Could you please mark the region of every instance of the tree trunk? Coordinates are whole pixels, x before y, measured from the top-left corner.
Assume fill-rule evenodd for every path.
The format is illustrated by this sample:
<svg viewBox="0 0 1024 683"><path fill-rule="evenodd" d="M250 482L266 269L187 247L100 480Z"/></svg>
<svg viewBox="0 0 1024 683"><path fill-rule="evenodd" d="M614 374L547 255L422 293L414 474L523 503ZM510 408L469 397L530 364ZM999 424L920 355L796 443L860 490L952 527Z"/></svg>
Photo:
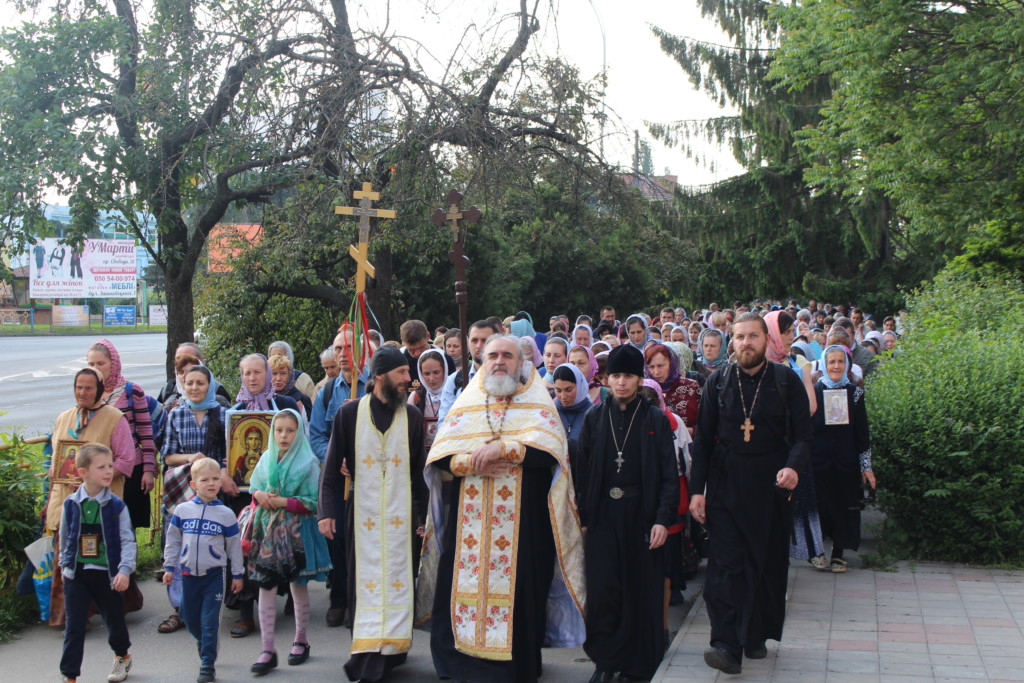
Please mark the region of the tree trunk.
<svg viewBox="0 0 1024 683"><path fill-rule="evenodd" d="M192 281L191 277L180 276L175 278L167 277L166 286L168 317L166 371L168 381L174 378L174 355L179 343L194 341L195 324L194 319Z"/></svg>

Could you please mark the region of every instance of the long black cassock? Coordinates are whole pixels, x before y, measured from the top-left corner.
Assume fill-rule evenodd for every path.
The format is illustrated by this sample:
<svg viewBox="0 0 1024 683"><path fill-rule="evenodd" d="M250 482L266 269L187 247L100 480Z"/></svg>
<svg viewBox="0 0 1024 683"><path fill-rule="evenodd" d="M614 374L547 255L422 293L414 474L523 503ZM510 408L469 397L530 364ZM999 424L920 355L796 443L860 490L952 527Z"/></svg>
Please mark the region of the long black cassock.
<svg viewBox="0 0 1024 683"><path fill-rule="evenodd" d="M344 404L334 422L321 476L319 517L332 516L326 511L335 510L334 499L344 494L344 479L340 472L341 462L345 462L349 472L354 472L356 426L359 401L351 401ZM410 541L413 545L414 577L420 549L420 538L413 532L425 521L428 493L422 474L426 458L422 415L415 406L407 405L407 419L412 502L414 520ZM378 681L394 667L405 662L408 654L385 655L378 653L358 653L351 656L345 667L350 680ZM354 583L356 575L355 566L353 515L345 514L344 529L338 528L346 543L348 591L349 598L346 625L351 629L356 609ZM395 414L375 396L370 394L360 399L370 401L370 413L375 427L382 432L388 431Z"/></svg>
<svg viewBox="0 0 1024 683"><path fill-rule="evenodd" d="M585 651L600 671L617 672L638 679L652 678L664 655L663 627L664 547L650 551L650 532L654 523L669 527L675 520L679 503L679 482L672 431L664 413L638 396L623 411L611 395L603 403L587 412L580 436L576 470L581 525L586 528L585 549L588 596ZM617 471L615 441L622 446L622 471Z"/></svg>
<svg viewBox="0 0 1024 683"><path fill-rule="evenodd" d="M708 564L704 595L711 624L711 645L727 649L741 662L744 646L758 646L768 639L781 640L784 623L789 541L792 522L789 492L775 487L777 474L784 466L803 473L809 458L813 433L805 387L789 368L767 361L764 367L752 377L732 363L710 375L705 385L698 416L690 486L691 496L705 492L708 539ZM740 396L740 389L753 426L749 441L744 441L744 411ZM758 383L763 381L755 404Z"/></svg>
<svg viewBox="0 0 1024 683"><path fill-rule="evenodd" d="M455 564L461 478L457 478L449 489L446 501L448 509L447 532L439 566L431 628L431 651L438 676L476 683L529 683L541 677L542 663L541 652L545 630L547 599L557 558L548 510L548 491L551 486L552 470L556 463L549 453L527 446L521 466L523 474L519 506L520 537L529 541L521 545L517 560L517 578L514 597L514 623L511 661L503 661L474 657L457 650L452 627L450 608ZM451 473L451 458L437 461L434 466Z"/></svg>

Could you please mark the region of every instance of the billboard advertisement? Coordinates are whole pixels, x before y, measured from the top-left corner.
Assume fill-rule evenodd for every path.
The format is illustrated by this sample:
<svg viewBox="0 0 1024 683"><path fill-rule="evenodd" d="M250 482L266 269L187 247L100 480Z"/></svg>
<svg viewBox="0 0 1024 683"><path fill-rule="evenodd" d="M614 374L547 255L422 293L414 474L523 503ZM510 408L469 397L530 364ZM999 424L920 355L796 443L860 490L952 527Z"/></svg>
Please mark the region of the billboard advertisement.
<svg viewBox="0 0 1024 683"><path fill-rule="evenodd" d="M136 308L132 305L106 305L104 308L104 326L135 326Z"/></svg>
<svg viewBox="0 0 1024 683"><path fill-rule="evenodd" d="M55 327L89 327L89 314L87 306L69 305L56 305L52 307L52 325Z"/></svg>
<svg viewBox="0 0 1024 683"><path fill-rule="evenodd" d="M68 245L60 244L58 238L44 238L29 249L29 286L31 298L127 298L136 296L137 265L136 246L132 240L86 240L81 247L72 248Z"/></svg>
<svg viewBox="0 0 1024 683"><path fill-rule="evenodd" d="M167 305L149 305L149 317L148 321L150 325L167 325Z"/></svg>

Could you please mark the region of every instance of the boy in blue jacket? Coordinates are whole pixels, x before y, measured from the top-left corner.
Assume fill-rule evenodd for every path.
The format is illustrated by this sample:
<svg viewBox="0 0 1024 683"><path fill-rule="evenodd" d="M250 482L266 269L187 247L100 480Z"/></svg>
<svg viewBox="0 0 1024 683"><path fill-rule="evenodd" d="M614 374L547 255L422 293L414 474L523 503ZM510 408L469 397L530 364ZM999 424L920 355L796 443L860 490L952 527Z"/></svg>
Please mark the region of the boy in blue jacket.
<svg viewBox="0 0 1024 683"><path fill-rule="evenodd" d="M125 680L133 662L129 653L130 641L124 614L123 592L128 588L130 576L136 565L137 545L129 514L123 501L111 492L109 486L114 476L113 454L109 448L97 443L89 443L79 448L75 461L77 475L84 483L64 501L59 533L59 565L62 569L66 624L60 668L61 680L67 683L74 683L81 672L87 619L90 603L95 602L102 616L108 635L108 642L115 655L114 666L107 680L113 683Z"/></svg>
<svg viewBox="0 0 1024 683"><path fill-rule="evenodd" d="M215 663L217 654L220 611L223 600L224 572L229 562L232 575L231 591L237 593L242 590L244 574L242 547L235 513L217 498L221 487L221 466L212 458L200 458L191 465L191 485L197 494L193 499L177 506L169 523L164 555L168 562L176 558L182 573L182 592L180 616L199 645L201 663L197 683L210 683L215 680ZM163 584L170 585L174 568L173 564L164 568Z"/></svg>

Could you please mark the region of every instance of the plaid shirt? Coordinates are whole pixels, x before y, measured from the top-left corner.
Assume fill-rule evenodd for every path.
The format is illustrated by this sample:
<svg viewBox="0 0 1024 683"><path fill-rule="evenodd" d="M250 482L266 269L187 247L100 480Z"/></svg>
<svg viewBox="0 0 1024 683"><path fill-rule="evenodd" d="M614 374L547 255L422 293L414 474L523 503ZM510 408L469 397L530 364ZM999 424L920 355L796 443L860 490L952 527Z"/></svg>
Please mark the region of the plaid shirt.
<svg viewBox="0 0 1024 683"><path fill-rule="evenodd" d="M186 404L173 409L168 415L163 450L163 454L189 454L199 452L217 461L223 468L225 460L225 436L224 432L225 410L219 405L207 410L205 417L201 426L197 424L193 411ZM207 435L212 417L217 425L217 432L211 435L207 446Z"/></svg>

